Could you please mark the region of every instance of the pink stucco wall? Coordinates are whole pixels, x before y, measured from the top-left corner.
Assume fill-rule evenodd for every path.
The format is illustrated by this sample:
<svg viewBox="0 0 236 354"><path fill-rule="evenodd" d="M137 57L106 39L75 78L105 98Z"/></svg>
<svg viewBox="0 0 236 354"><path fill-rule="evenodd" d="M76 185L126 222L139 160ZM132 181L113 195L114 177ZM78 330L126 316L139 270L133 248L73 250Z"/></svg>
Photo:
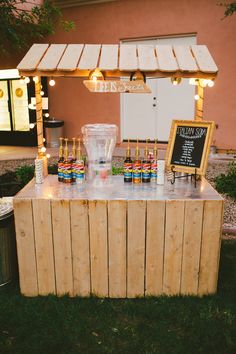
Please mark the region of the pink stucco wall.
<svg viewBox="0 0 236 354"><path fill-rule="evenodd" d="M207 45L219 68L219 74L214 88L205 89L204 120L213 120L219 125L215 133L216 146L223 149L236 149L236 92L235 88L236 78L236 63L235 59L236 53L235 39L236 29L236 14L223 20L223 8L216 5L217 0L145 0L121 0L114 2L70 8L63 11L65 17L75 22L76 30L68 33L58 30L54 36L50 37L50 42L61 43L118 43L122 39L156 36L177 35L192 33L197 33L197 43ZM108 122L120 124L119 95L115 94L90 94L84 86L81 79L58 79L55 87L50 90L50 110L52 115L65 120L66 135L71 136L80 134L80 127L86 122Z"/></svg>

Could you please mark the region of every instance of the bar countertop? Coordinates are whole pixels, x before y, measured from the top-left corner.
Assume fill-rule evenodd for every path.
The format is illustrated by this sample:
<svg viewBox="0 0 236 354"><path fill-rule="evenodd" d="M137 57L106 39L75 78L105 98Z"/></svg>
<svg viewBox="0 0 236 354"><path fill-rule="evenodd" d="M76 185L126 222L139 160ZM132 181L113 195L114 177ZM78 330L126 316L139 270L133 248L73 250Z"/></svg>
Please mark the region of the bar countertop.
<svg viewBox="0 0 236 354"><path fill-rule="evenodd" d="M57 181L57 175L48 175L43 184L35 184L35 179L33 179L13 198L18 199L63 199L68 200L72 199L85 200L181 200L179 199L186 200L192 199L197 200L221 200L223 199L213 187L209 183L205 178L197 182L196 188L190 178L186 179L185 178L177 179L173 186L169 181L165 181L165 185L156 185L155 183L139 184L124 183L123 176L113 176L110 185L101 186L94 186L86 182L80 185L75 184L69 185Z"/></svg>

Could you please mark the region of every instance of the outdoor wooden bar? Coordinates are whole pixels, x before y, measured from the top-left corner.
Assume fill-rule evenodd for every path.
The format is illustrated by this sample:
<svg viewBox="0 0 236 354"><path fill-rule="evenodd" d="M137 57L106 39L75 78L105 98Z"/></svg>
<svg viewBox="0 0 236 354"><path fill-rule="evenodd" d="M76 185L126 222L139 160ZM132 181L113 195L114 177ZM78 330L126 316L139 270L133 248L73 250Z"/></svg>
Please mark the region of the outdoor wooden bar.
<svg viewBox="0 0 236 354"><path fill-rule="evenodd" d="M57 176L49 175L42 185L36 185L34 179L14 197L14 208L21 293L27 296L53 294L62 295L67 293L71 296L89 296L93 294L102 297L119 298L155 295L193 294L200 296L216 292L218 275L223 207L223 199L204 178L197 182L196 189L190 180L180 179L173 185L166 181L164 186L153 184L132 185L124 183L121 176L113 177L111 185L103 187L93 187L86 184L80 185L66 185L57 181Z"/></svg>

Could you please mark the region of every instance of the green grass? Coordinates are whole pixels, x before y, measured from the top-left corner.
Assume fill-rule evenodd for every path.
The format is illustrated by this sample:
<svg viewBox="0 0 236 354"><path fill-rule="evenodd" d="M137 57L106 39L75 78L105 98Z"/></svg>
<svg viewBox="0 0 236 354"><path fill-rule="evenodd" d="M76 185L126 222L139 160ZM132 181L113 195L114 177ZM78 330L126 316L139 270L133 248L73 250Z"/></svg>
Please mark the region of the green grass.
<svg viewBox="0 0 236 354"><path fill-rule="evenodd" d="M86 299L51 296L47 297L25 298L20 295L17 286L0 289L0 353L27 354L63 353L67 354L80 353L90 354L109 353L134 354L161 353L165 354L170 353L191 354L198 353L217 354L236 353L236 241L223 241L220 269L219 287L217 295L200 298L194 297L166 297L126 300L115 300L91 298Z"/></svg>

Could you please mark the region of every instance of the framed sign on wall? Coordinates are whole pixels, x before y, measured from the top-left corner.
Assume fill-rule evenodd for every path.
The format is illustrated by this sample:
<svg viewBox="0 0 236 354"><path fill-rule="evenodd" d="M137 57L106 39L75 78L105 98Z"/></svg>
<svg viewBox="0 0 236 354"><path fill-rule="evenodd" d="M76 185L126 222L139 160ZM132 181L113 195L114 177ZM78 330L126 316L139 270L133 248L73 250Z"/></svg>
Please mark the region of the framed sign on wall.
<svg viewBox="0 0 236 354"><path fill-rule="evenodd" d="M167 169L177 172L182 172L190 174L205 175L212 138L215 125L213 121L200 121L174 120L173 119L169 139L166 155L166 165Z"/></svg>

